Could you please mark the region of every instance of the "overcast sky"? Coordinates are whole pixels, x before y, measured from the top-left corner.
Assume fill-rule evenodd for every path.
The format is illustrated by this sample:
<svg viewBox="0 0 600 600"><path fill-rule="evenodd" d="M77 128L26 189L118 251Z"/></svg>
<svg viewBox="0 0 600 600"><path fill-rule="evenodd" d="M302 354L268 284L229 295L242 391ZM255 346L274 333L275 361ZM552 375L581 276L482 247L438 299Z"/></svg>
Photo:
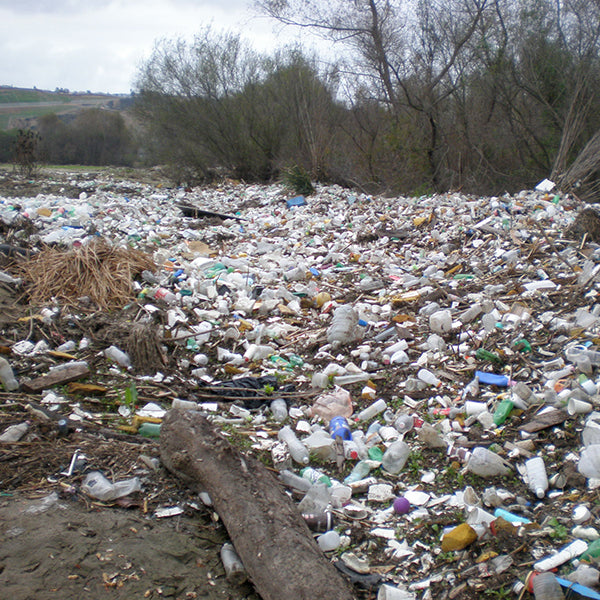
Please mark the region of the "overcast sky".
<svg viewBox="0 0 600 600"><path fill-rule="evenodd" d="M252 11L250 0L0 0L0 84L13 86L53 90L58 87L76 91L119 93L130 93L138 67L149 56L156 40L163 38L172 39L182 37L190 40L203 26L210 25L216 31L228 30L245 35L256 50L266 50L283 44L276 36L282 31L270 21ZM285 35L288 42L293 32L286 28Z"/></svg>

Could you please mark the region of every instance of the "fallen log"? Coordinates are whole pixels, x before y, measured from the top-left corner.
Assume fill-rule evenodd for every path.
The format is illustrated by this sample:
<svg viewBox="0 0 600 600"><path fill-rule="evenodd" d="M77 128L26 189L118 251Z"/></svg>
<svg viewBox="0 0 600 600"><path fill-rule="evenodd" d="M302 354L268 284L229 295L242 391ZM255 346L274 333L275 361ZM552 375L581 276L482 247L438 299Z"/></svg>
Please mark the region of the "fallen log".
<svg viewBox="0 0 600 600"><path fill-rule="evenodd" d="M258 594L265 600L307 599L350 600L355 597L350 585L322 553L297 509L271 473L254 457L241 455L222 435L216 432L204 416L195 411L185 411L174 409L167 413L161 426L160 443L161 460L167 468L192 486L207 491Z"/></svg>

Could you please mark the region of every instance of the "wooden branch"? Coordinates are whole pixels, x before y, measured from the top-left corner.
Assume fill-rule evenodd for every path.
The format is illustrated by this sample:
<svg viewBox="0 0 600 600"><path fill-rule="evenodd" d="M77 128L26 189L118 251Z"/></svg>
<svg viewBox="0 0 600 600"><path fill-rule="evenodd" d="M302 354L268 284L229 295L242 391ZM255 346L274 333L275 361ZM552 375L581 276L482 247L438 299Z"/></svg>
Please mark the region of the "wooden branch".
<svg viewBox="0 0 600 600"><path fill-rule="evenodd" d="M300 513L282 489L281 485L265 467L252 456L243 456L228 443L226 439L215 431L205 417L195 411L170 410L163 420L160 439L161 460L169 470L193 485L207 491L256 590L264 600L281 600L288 597L297 600L313 600L320 597L329 600L350 600L355 597L350 585L326 558L318 547Z"/></svg>

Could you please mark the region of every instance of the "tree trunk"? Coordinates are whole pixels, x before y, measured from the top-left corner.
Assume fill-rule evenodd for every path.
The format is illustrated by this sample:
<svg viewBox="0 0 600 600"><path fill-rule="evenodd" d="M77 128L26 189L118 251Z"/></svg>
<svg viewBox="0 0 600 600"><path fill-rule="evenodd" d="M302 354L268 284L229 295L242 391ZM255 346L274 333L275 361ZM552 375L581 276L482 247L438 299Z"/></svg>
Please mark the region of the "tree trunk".
<svg viewBox="0 0 600 600"><path fill-rule="evenodd" d="M351 600L354 596L352 588L319 549L301 515L271 473L254 457L241 455L218 433L200 413L193 411L170 410L163 421L160 438L161 460L167 468L183 479L207 491L256 590L264 600L306 599Z"/></svg>

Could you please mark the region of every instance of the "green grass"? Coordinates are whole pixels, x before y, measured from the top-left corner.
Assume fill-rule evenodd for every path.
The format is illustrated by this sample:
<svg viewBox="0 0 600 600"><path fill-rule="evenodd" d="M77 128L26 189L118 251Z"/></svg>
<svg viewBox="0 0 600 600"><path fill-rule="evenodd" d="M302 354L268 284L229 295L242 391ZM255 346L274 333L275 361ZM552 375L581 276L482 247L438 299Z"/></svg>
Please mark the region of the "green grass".
<svg viewBox="0 0 600 600"><path fill-rule="evenodd" d="M41 102L49 101L56 102L57 104L70 102L71 98L67 95L59 95L54 92L29 89L11 88L0 88L0 103Z"/></svg>

